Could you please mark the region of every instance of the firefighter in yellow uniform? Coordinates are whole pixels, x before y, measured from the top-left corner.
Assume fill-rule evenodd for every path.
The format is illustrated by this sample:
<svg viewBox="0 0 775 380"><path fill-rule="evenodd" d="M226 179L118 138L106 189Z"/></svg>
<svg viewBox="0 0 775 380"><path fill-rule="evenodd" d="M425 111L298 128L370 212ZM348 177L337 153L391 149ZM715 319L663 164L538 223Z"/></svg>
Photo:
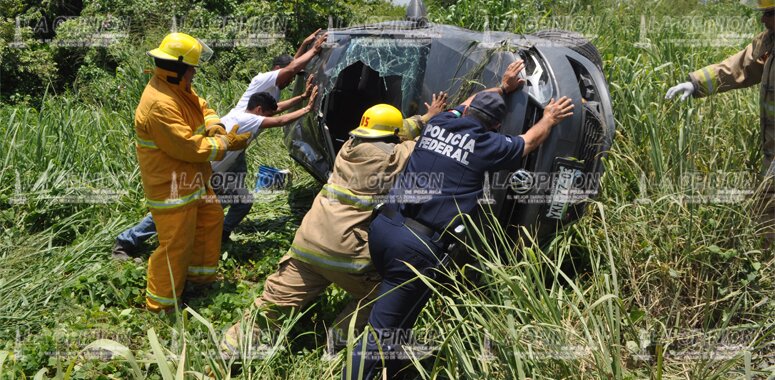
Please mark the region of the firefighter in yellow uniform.
<svg viewBox="0 0 775 380"><path fill-rule="evenodd" d="M158 48L147 53L154 58L155 72L144 90L135 114L136 148L146 202L157 225L159 246L149 258L147 276L146 304L149 311L172 311L182 294L186 281L205 283L213 281L219 256L223 218L223 211L208 184L211 176L210 161L220 160L228 150L245 149L249 134L237 134L237 128L226 134L218 116L191 88L191 80L200 61L206 61L212 52L204 43L184 33L173 33L166 36Z"/></svg>
<svg viewBox="0 0 775 380"><path fill-rule="evenodd" d="M764 192L759 209L761 216L761 224L758 229L765 238L769 247L775 242L775 188L772 183L775 172L775 102L775 66L772 61L775 50L775 0L748 0L749 5L761 11L761 21L767 30L755 37L751 44L739 52L729 57L720 63L707 66L689 74L689 81L676 85L667 91L666 98L670 99L679 94L682 101L690 96L703 97L732 90L760 84L760 118L763 158L761 172L764 182Z"/></svg>
<svg viewBox="0 0 775 380"><path fill-rule="evenodd" d="M332 325L336 329L347 328L350 318L356 316L356 327L363 327L367 321L371 305L365 305L375 297L380 280L372 265L368 249L368 227L374 206L379 203L379 197L387 194L404 166L415 145L414 138L418 136L425 122L446 106L446 93L439 93L428 106L428 112L404 120L400 111L391 105L378 104L365 111L358 127L351 132L352 138L343 145L337 156L331 176L314 200L311 208L305 216L288 252L280 261L278 271L266 278L262 295L253 302L255 307L266 312L269 320L276 319L280 311L303 308L315 299L333 282L349 293L353 300L341 312ZM225 333L221 348L233 355L239 352L240 337L245 335L243 331L259 332L244 322L249 320L250 309L241 322L236 323Z"/></svg>

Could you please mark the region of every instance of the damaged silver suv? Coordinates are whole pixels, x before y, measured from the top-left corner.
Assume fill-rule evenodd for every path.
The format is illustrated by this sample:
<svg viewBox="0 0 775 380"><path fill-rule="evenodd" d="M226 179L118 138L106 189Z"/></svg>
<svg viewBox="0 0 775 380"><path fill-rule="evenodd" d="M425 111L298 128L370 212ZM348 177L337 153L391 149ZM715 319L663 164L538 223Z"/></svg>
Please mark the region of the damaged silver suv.
<svg viewBox="0 0 775 380"><path fill-rule="evenodd" d="M411 9L406 20L341 29L328 28L328 41L322 53L308 65L307 72L315 75L322 93L313 112L285 129L285 141L291 156L319 181L326 181L338 151L367 108L378 103L392 104L408 116L424 112L421 106L437 91L450 93L450 105L457 104L476 91L497 85L499 76L510 63L520 58L526 62L525 87L507 98L508 113L499 132L511 135L521 135L540 118L550 99L568 95L573 101L577 112L554 129L544 144L523 160L523 167L515 172L488 173L483 202L490 203L501 224L512 231L522 225L544 238L552 235L559 226L575 221L584 213L585 201L597 194L603 167L601 159L612 144L615 125L609 93L598 50L578 34L554 30L525 35L500 32L476 32L451 26L428 23L422 14L412 14ZM297 80L296 92L301 92L304 80Z"/></svg>

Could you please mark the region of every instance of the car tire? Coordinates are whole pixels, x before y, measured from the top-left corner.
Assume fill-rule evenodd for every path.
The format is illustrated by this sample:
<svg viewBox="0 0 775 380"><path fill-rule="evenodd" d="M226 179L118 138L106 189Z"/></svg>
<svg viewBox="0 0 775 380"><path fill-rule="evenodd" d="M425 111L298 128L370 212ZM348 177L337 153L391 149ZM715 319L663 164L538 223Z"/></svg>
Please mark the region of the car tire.
<svg viewBox="0 0 775 380"><path fill-rule="evenodd" d="M556 43L560 44L580 54L588 59L596 65L602 71L603 64L601 56L597 48L593 45L584 37L580 33L559 29L549 29L539 31L533 34L534 36Z"/></svg>

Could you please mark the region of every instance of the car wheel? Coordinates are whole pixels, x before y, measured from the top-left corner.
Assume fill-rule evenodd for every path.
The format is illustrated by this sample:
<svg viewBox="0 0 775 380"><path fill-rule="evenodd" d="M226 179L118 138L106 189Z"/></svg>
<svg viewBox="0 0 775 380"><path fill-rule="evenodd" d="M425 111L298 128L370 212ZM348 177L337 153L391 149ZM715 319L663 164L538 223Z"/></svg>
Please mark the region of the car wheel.
<svg viewBox="0 0 775 380"><path fill-rule="evenodd" d="M561 45L569 48L585 57L595 64L602 72L602 58L597 48L593 45L584 37L580 33L557 29L540 30L532 35Z"/></svg>

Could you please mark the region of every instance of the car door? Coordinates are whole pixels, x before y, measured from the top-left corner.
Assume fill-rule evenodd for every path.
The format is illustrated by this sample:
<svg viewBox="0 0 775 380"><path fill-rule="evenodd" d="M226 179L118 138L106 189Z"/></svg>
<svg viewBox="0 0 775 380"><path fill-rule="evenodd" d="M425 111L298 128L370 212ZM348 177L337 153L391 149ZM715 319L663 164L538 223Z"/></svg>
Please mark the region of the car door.
<svg viewBox="0 0 775 380"><path fill-rule="evenodd" d="M308 64L304 74L300 74L296 81L293 93L295 96L303 92L307 77L311 74L315 75L315 83L319 85L321 91L312 109L307 115L284 127L284 141L291 157L302 166L314 177L319 181L326 182L332 169L335 153L327 126L325 125L322 111L325 107L325 88L322 84L329 79L325 75L327 65L336 60L341 53L342 48L333 47L324 50L321 54Z"/></svg>

